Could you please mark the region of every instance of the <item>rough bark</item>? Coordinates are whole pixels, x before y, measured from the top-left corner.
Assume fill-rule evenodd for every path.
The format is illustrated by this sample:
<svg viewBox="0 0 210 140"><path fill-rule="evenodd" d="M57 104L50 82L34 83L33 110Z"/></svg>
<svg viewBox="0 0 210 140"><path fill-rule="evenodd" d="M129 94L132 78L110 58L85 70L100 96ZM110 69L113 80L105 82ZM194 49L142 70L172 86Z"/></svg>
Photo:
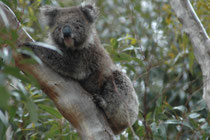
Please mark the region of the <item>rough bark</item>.
<svg viewBox="0 0 210 140"><path fill-rule="evenodd" d="M58 109L61 113L74 127L78 132L83 140L107 140L115 138L113 133L104 115L96 106L92 100L90 94L83 90L83 88L76 82L72 80L67 80L63 78L57 74L45 65L33 64L19 64L20 60L25 59L21 54L15 54L14 52L14 57L16 62L16 66L22 70L31 74L36 78L40 85L42 90L52 99ZM26 41L34 41L30 36L21 26L15 15L9 7L4 4L5 3L0 2L0 29L4 28L6 27L17 31L18 35L17 44L20 44ZM6 39L6 36L0 36Z"/></svg>
<svg viewBox="0 0 210 140"><path fill-rule="evenodd" d="M203 91L203 97L207 104L209 109L210 109L210 40L203 26L195 12L189 0L171 0L170 3L172 8L177 16L179 20L182 24L183 25L183 29L189 37L190 40L194 49L194 53L197 60L201 67L203 76L203 86L204 84Z"/></svg>

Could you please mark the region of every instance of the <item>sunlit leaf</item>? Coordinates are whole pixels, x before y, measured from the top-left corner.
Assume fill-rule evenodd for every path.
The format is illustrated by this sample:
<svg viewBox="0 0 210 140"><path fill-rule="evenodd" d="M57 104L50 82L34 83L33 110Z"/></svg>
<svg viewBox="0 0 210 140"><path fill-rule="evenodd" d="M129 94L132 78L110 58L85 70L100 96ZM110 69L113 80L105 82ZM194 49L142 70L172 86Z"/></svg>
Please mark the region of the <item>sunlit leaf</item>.
<svg viewBox="0 0 210 140"><path fill-rule="evenodd" d="M117 61L127 61L125 62L130 61L132 60L132 57L125 53L117 53L119 54L115 54L113 57L114 60Z"/></svg>
<svg viewBox="0 0 210 140"><path fill-rule="evenodd" d="M182 105L181 106L177 106L173 107L173 109L181 111L183 114L186 110L187 111L186 107Z"/></svg>
<svg viewBox="0 0 210 140"><path fill-rule="evenodd" d="M112 38L110 41L113 48L113 49L117 49L118 47L118 41L116 39Z"/></svg>
<svg viewBox="0 0 210 140"><path fill-rule="evenodd" d="M200 114L196 113L193 113L189 114L189 116L192 120L193 119L200 117Z"/></svg>
<svg viewBox="0 0 210 140"><path fill-rule="evenodd" d="M178 120L168 120L163 123L167 124L180 124L180 121Z"/></svg>

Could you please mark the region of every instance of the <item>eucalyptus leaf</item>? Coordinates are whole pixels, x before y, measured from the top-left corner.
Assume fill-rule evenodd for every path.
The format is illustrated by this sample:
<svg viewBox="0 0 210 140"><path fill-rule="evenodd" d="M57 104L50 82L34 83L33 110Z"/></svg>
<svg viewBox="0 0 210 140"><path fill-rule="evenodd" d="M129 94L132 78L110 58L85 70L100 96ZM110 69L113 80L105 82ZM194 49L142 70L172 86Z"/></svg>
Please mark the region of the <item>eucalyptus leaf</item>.
<svg viewBox="0 0 210 140"><path fill-rule="evenodd" d="M53 50L57 52L62 55L62 51L56 47L52 45L42 42L28 42L27 44L31 46L34 46L41 47Z"/></svg>
<svg viewBox="0 0 210 140"><path fill-rule="evenodd" d="M193 129L188 122L184 122L177 120L173 119L175 120L168 120L163 123L168 124L180 125L183 125L191 129Z"/></svg>
<svg viewBox="0 0 210 140"><path fill-rule="evenodd" d="M196 113L191 113L190 115L189 113L189 118L194 119L198 118L199 116L200 118L200 114Z"/></svg>
<svg viewBox="0 0 210 140"><path fill-rule="evenodd" d="M49 138L56 137L54 136L59 134L59 129L57 124L55 123L53 124L52 125L52 126L50 130L46 133L46 136Z"/></svg>
<svg viewBox="0 0 210 140"><path fill-rule="evenodd" d="M193 67L195 59L195 57L193 51L190 51L188 58L189 56L189 68L191 73L193 73Z"/></svg>
<svg viewBox="0 0 210 140"><path fill-rule="evenodd" d="M4 124L7 128L9 124L8 120L8 116L6 115L0 110L0 119L3 124Z"/></svg>
<svg viewBox="0 0 210 140"><path fill-rule="evenodd" d="M178 120L168 120L163 123L167 124L180 124L180 121Z"/></svg>
<svg viewBox="0 0 210 140"><path fill-rule="evenodd" d="M53 116L55 116L55 117L60 119L61 117L62 119L62 115L56 110L52 107L47 106L45 105L39 104L38 106L42 109L44 110Z"/></svg>
<svg viewBox="0 0 210 140"><path fill-rule="evenodd" d="M27 56L29 56L33 58L37 63L42 65L43 64L40 58L33 53L32 51L27 48L22 48L17 50L18 52ZM29 62L28 58L24 59L19 62L21 63L24 64L22 63L27 63L28 60ZM34 63L33 61L32 64Z"/></svg>
<svg viewBox="0 0 210 140"><path fill-rule="evenodd" d="M200 99L202 100L197 101L193 108L192 107L192 112L197 112L205 109L207 106L206 101L205 103L204 99Z"/></svg>
<svg viewBox="0 0 210 140"><path fill-rule="evenodd" d="M6 88L0 85L0 109L7 109L9 101L10 95L8 91L7 92Z"/></svg>
<svg viewBox="0 0 210 140"><path fill-rule="evenodd" d="M27 108L29 113L31 122L36 123L38 119L38 115L37 108L36 106L30 98L27 98L26 105Z"/></svg>
<svg viewBox="0 0 210 140"><path fill-rule="evenodd" d="M186 107L182 105L181 106L177 106L173 107L174 110L178 110L182 112L183 113L187 111Z"/></svg>

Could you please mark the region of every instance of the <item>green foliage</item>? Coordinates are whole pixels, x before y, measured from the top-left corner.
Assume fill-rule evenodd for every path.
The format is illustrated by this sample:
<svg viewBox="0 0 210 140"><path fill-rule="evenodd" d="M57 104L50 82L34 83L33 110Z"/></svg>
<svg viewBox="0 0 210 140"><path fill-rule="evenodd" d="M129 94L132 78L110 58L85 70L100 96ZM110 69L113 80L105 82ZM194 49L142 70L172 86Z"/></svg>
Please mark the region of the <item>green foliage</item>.
<svg viewBox="0 0 210 140"><path fill-rule="evenodd" d="M142 139L152 138L156 140L177 139L201 139L206 140L210 138L210 114L205 103L202 98L202 73L193 53L193 49L186 34L181 32L182 27L171 9L167 0L110 0L108 1L98 0L96 4L100 9L100 16L96 25L98 32L104 46L108 51L114 62L126 72L133 81L136 91L139 97L140 105L139 119L133 126L121 134L118 138L123 140L127 139L132 140L135 135ZM22 63L35 63L40 61L30 50L23 48L15 49L15 41L17 38L17 32L6 29L0 30L0 138L4 140L10 136L13 139L73 139L79 139L78 134L61 115L50 100L40 89L35 79L27 73L23 73L19 69L15 67L12 51L20 52L32 56L32 60L23 61ZM36 41L41 41L45 34L41 29L37 19L39 6L47 4L66 6L75 5L81 3L81 0L77 1L53 0L14 0L10 1L4 0L0 0L11 7L25 28L32 36ZM191 0L192 3L207 32L210 33L210 28L208 18L208 13L209 9L207 0ZM7 39L2 38L5 34L9 35Z"/></svg>

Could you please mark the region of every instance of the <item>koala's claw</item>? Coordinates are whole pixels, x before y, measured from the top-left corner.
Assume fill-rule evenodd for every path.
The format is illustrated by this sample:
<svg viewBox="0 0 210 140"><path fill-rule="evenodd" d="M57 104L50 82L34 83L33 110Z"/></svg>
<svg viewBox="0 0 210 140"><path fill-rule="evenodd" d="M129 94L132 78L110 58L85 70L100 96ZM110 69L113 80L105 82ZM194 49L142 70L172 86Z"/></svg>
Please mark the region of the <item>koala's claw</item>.
<svg viewBox="0 0 210 140"><path fill-rule="evenodd" d="M103 109L105 109L107 107L107 103L103 98L98 95L93 95L93 99L94 103L95 103L100 107Z"/></svg>

